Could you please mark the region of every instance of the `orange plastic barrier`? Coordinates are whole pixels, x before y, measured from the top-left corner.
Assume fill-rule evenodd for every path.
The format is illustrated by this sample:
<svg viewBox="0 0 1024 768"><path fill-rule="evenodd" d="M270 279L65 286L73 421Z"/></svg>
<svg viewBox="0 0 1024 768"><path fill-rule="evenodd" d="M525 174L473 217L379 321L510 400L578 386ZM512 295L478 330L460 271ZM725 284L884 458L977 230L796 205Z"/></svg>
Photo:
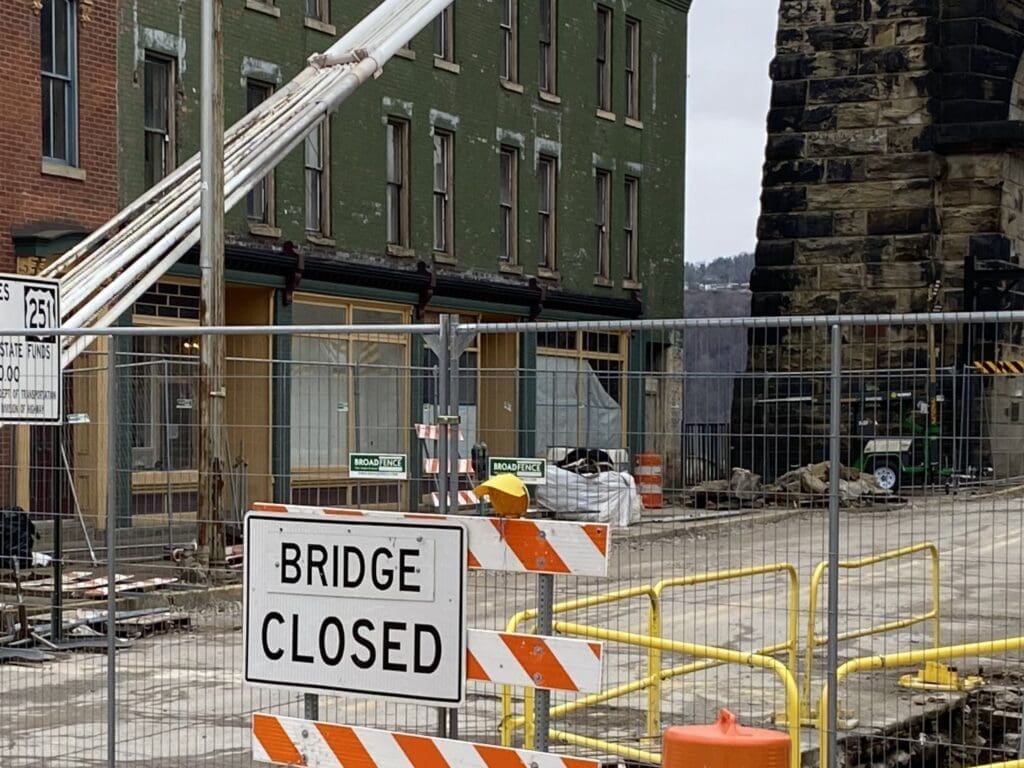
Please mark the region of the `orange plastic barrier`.
<svg viewBox="0 0 1024 768"><path fill-rule="evenodd" d="M790 762L790 738L786 734L772 730L749 728L739 725L737 718L728 709L722 709L716 722L708 726L679 726L666 729L663 739L662 768L692 768L697 765L706 768L786 768Z"/></svg>
<svg viewBox="0 0 1024 768"><path fill-rule="evenodd" d="M663 507L662 473L662 459L659 454L642 453L635 456L634 476L644 507L650 509L659 509Z"/></svg>

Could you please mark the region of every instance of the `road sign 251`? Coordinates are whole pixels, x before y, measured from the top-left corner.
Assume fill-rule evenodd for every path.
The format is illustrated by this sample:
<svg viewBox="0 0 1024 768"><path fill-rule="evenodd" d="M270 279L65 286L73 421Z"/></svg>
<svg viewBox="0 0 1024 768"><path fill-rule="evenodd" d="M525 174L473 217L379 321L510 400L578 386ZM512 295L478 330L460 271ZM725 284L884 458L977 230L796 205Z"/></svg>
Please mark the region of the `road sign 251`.
<svg viewBox="0 0 1024 768"><path fill-rule="evenodd" d="M24 294L24 324L26 329L38 329L55 328L60 324L57 315L57 302L56 287L26 287ZM34 338L38 341L52 341L52 339Z"/></svg>

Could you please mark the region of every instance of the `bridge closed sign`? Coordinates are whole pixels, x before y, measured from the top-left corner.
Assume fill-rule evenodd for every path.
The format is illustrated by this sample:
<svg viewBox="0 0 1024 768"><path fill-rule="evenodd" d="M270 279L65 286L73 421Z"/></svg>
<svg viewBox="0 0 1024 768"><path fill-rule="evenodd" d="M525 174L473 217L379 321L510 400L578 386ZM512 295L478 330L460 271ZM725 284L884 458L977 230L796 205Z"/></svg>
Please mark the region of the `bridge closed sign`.
<svg viewBox="0 0 1024 768"><path fill-rule="evenodd" d="M463 703L466 674L466 609L467 539L465 529L456 521L384 522L345 518L249 512L245 520L244 621L244 680L253 685L302 691L390 699L434 706L455 706Z"/></svg>
<svg viewBox="0 0 1024 768"><path fill-rule="evenodd" d="M351 453L349 457L349 476L353 478L407 480L407 456L400 454L385 454Z"/></svg>
<svg viewBox="0 0 1024 768"><path fill-rule="evenodd" d="M526 484L546 484L546 473L547 463L545 459L492 457L488 462L489 476L493 477L498 474L514 474Z"/></svg>

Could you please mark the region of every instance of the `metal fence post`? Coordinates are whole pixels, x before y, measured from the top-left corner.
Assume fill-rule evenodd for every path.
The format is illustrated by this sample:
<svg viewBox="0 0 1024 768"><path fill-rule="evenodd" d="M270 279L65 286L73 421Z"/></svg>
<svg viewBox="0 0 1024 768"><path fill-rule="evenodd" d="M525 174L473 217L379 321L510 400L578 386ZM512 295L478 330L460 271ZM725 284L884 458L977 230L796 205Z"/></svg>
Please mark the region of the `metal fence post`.
<svg viewBox="0 0 1024 768"><path fill-rule="evenodd" d="M435 405L435 422L438 426L438 455L439 463L437 481L439 505L439 511L443 516L450 513L450 501L448 493L449 477L449 432L447 416L450 382L449 374L451 338L450 327L451 316L443 313L439 319L439 343L436 353L438 363L437 382L437 397ZM446 708L438 708L437 715L438 719L437 732L438 737L446 737L448 732L448 716Z"/></svg>
<svg viewBox="0 0 1024 768"><path fill-rule="evenodd" d="M449 357L448 373L449 377L448 398L444 405L448 418L453 425L448 428L448 462L439 469L448 477L448 489L450 497L448 508L451 515L459 511L459 436L461 428L460 399L460 360L463 343L458 331L458 316L449 316L449 332L448 345L444 352ZM458 708L449 708L448 713L448 723L447 738L458 739Z"/></svg>
<svg viewBox="0 0 1024 768"><path fill-rule="evenodd" d="M838 756L837 670L838 666L838 600L840 521L839 512L840 468L840 441L842 350L841 326L834 324L831 328L831 359L829 397L829 462L828 570L827 629L827 694L828 768L835 768L839 765Z"/></svg>
<svg viewBox="0 0 1024 768"><path fill-rule="evenodd" d="M553 598L554 576L549 574L542 574L537 577L537 633L542 636L550 636L553 631ZM545 753L549 748L550 692L545 689L537 689L535 696L534 714L535 736L535 750Z"/></svg>
<svg viewBox="0 0 1024 768"><path fill-rule="evenodd" d="M108 768L116 768L116 722L117 714L116 691L116 635L115 626L116 604L116 548L118 517L117 503L119 495L116 491L117 484L118 434L119 427L118 418L120 407L116 367L116 336L109 336L107 355L107 409L108 413L107 436L107 508L106 531L107 566L107 760Z"/></svg>

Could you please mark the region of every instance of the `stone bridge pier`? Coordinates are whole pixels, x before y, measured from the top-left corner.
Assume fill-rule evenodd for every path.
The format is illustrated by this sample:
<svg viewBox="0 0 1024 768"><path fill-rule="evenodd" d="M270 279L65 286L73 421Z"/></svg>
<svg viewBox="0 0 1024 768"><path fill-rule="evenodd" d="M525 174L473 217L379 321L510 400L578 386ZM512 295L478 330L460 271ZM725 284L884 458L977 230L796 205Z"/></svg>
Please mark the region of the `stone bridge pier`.
<svg viewBox="0 0 1024 768"><path fill-rule="evenodd" d="M1024 247L1024 0L780 0L776 57L771 65L772 88L755 268L750 278L754 316L947 311L1022 307L1013 273ZM825 335L794 331L751 335L750 374L790 371L808 376L751 376L735 388L733 463L773 475L791 465L821 460L824 448L821 433L827 411L819 372L827 369L829 349ZM852 370L887 371L878 390L912 386L915 399L928 399L928 367L953 373L974 360L1018 356L1019 328L944 329L931 344L923 329L879 326L847 334L843 363ZM991 386L981 381L966 385L952 373L940 383L973 408L969 426L946 392L942 431L985 440L985 424L1003 418L1006 403L990 403ZM790 425L802 438L768 450L763 439L773 423ZM853 376L847 395L875 385ZM892 413L884 415L879 429L896 430Z"/></svg>

